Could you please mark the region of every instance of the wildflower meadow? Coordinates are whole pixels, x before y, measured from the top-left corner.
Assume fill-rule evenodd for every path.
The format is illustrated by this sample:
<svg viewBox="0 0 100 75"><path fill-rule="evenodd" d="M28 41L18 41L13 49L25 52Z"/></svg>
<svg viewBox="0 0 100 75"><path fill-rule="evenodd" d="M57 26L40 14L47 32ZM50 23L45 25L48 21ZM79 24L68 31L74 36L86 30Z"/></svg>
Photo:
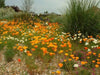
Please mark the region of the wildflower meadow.
<svg viewBox="0 0 100 75"><path fill-rule="evenodd" d="M17 22L13 21L10 21L6 23L0 23L0 51L4 51L4 54L6 62L8 63L14 60L13 57L15 56L19 57L16 59L18 63L19 64L24 62L27 69L27 70L22 71L30 74L31 75L37 74L39 73L45 75L43 74L52 75L64 75L70 74L75 75L78 73L81 75L81 73L88 74L86 75L90 74L91 75L93 73L97 75L97 74L99 75L100 74L98 70L100 69L99 67L100 65L100 37L98 34L94 39L93 36L91 36L85 37L79 30L78 33L73 35L73 37L70 33L66 33L62 32L62 27L57 23L48 23L47 27L40 23L42 22L34 23L34 27L29 23L33 23L31 21L27 23L28 22L21 22L18 20ZM2 75L4 73L6 69L0 69Z"/></svg>
<svg viewBox="0 0 100 75"><path fill-rule="evenodd" d="M83 0L79 3L78 3L80 0L77 3L77 0L73 1L71 0L72 8L68 8L71 10L67 10L70 12L66 12L66 15L64 15L59 18L59 23L56 19L56 21L53 20L55 18L49 18L54 21L48 20L43 20L39 18L41 17L29 15L31 14L29 13L21 13L23 12L18 13L14 12L12 15L11 13L7 18L7 14L2 17L0 17L0 75L100 75L100 20L98 17L100 14L98 15L99 11L97 14L93 14L95 15L95 17L90 17L92 13L94 13L88 10L94 10L89 8L93 7L91 2L90 6L87 10L88 5L85 7L83 2L83 8L80 4ZM97 23L98 27L95 27ZM80 13L82 15L77 15ZM9 18L10 15L12 16L10 17L12 18ZM77 12L73 12L73 10L75 11ZM86 16L86 15L90 15L90 16ZM74 6L77 8L72 7ZM12 10L14 9L9 9ZM79 10L80 12L77 11Z"/></svg>

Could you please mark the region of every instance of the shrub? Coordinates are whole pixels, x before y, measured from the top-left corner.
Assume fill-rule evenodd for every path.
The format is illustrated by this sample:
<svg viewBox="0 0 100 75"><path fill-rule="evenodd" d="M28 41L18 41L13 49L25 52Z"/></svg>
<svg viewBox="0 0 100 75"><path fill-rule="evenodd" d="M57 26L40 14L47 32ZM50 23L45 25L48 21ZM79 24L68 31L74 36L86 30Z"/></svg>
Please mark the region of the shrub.
<svg viewBox="0 0 100 75"><path fill-rule="evenodd" d="M15 11L11 8L0 8L0 19L9 19L13 18L13 15L16 14Z"/></svg>
<svg viewBox="0 0 100 75"><path fill-rule="evenodd" d="M10 8L14 9L15 12L20 12L21 11L18 6L5 6L5 8Z"/></svg>
<svg viewBox="0 0 100 75"><path fill-rule="evenodd" d="M5 0L0 0L0 8L5 6Z"/></svg>
<svg viewBox="0 0 100 75"><path fill-rule="evenodd" d="M0 17L1 21L3 19L11 20L17 18L17 20L19 16L19 18L23 15L23 18L27 19L24 17L27 17L23 14L26 14L22 12L15 12L15 10L14 9L9 7L10 8L0 8Z"/></svg>
<svg viewBox="0 0 100 75"><path fill-rule="evenodd" d="M81 31L84 35L92 35L97 34L100 30L99 26L100 26L98 18L98 14L94 11L96 10L93 10L93 7L97 7L99 3L99 2L94 1L96 0L70 0L70 3L69 1L68 6L69 6L66 11L66 15L63 17L65 18L64 21L64 31L67 32L71 32L73 34L79 32L77 31Z"/></svg>
<svg viewBox="0 0 100 75"><path fill-rule="evenodd" d="M15 15L14 14L14 19L17 20L19 19L28 21L28 23L31 17L32 16L28 13L22 12L22 13Z"/></svg>

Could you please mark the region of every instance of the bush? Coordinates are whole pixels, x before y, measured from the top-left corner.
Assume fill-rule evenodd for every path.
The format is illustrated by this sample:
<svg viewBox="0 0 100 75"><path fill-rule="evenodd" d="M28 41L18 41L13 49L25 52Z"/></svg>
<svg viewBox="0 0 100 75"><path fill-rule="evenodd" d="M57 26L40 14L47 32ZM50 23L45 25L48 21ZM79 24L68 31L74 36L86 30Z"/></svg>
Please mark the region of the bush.
<svg viewBox="0 0 100 75"><path fill-rule="evenodd" d="M14 19L17 20L19 19L28 21L29 22L31 18L31 17L30 13L28 13L22 12L22 13L15 15L14 14Z"/></svg>
<svg viewBox="0 0 100 75"><path fill-rule="evenodd" d="M0 0L0 8L5 6L5 0Z"/></svg>
<svg viewBox="0 0 100 75"><path fill-rule="evenodd" d="M70 0L70 3L69 1L68 6L69 6L66 11L66 15L64 17L64 31L67 32L71 32L71 34L78 33L76 32L80 31L85 35L92 35L97 34L100 30L99 25L100 27L100 24L98 18L98 14L96 12L93 8L98 6L99 2L97 2L94 0Z"/></svg>
<svg viewBox="0 0 100 75"><path fill-rule="evenodd" d="M14 12L16 11L12 8L0 8L0 17L1 21L3 19L13 20L11 19L19 19L22 18L20 19L29 20L27 19L31 16L29 14L22 12Z"/></svg>
<svg viewBox="0 0 100 75"><path fill-rule="evenodd" d="M0 8L0 19L10 19L14 17L13 15L17 13L11 8Z"/></svg>

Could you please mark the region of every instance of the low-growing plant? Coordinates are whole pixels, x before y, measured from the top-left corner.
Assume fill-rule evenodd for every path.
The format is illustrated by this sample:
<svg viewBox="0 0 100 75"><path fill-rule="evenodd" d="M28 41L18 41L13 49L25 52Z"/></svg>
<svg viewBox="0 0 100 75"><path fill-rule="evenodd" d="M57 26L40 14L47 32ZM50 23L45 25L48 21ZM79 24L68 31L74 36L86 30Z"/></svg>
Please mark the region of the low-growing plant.
<svg viewBox="0 0 100 75"><path fill-rule="evenodd" d="M76 75L91 75L91 71L90 73L87 69L81 69L83 70L79 70L75 73L73 74Z"/></svg>
<svg viewBox="0 0 100 75"><path fill-rule="evenodd" d="M5 46L4 40L3 42L1 38L0 40L0 51L3 50L3 49Z"/></svg>
<svg viewBox="0 0 100 75"><path fill-rule="evenodd" d="M28 73L31 75L34 75L35 68L36 69L39 67L35 64L35 60L34 57L30 57L25 54L23 54L23 59L25 59L25 63L28 69Z"/></svg>
<svg viewBox="0 0 100 75"><path fill-rule="evenodd" d="M11 62L12 61L15 54L15 52L13 50L9 49L7 49L4 54L5 58L5 59L7 62Z"/></svg>
<svg viewBox="0 0 100 75"><path fill-rule="evenodd" d="M56 22L60 24L63 24L63 16L62 15L60 16L54 15L50 15L48 16L49 22L55 23Z"/></svg>
<svg viewBox="0 0 100 75"><path fill-rule="evenodd" d="M74 66L74 61L68 61L64 62L61 63L63 63L63 67L60 68L70 73L72 73L72 70L74 70L73 64Z"/></svg>
<svg viewBox="0 0 100 75"><path fill-rule="evenodd" d="M28 22L31 16L29 13L21 12L23 13L17 14L19 15L14 15L14 19L16 20L21 19L22 20L26 20L27 21L28 19Z"/></svg>

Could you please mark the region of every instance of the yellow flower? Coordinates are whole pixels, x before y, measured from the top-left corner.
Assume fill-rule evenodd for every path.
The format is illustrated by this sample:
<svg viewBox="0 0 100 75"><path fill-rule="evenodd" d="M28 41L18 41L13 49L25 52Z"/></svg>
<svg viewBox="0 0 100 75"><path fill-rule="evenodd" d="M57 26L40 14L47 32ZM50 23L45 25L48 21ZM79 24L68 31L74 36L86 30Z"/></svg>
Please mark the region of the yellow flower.
<svg viewBox="0 0 100 75"><path fill-rule="evenodd" d="M100 66L96 64L95 67L98 68Z"/></svg>
<svg viewBox="0 0 100 75"><path fill-rule="evenodd" d="M86 38L82 40L84 41L84 42L88 39Z"/></svg>
<svg viewBox="0 0 100 75"><path fill-rule="evenodd" d="M69 49L69 51L72 51L72 49Z"/></svg>
<svg viewBox="0 0 100 75"><path fill-rule="evenodd" d="M70 57L74 57L73 53L72 55L71 53Z"/></svg>
<svg viewBox="0 0 100 75"><path fill-rule="evenodd" d="M61 63L58 64L60 68L61 67L64 65Z"/></svg>
<svg viewBox="0 0 100 75"><path fill-rule="evenodd" d="M49 54L50 56L55 55L55 53L50 52Z"/></svg>
<svg viewBox="0 0 100 75"><path fill-rule="evenodd" d="M18 50L22 49L22 46L18 46L17 50L18 48Z"/></svg>
<svg viewBox="0 0 100 75"><path fill-rule="evenodd" d="M58 52L59 54L63 53L63 50L61 50Z"/></svg>
<svg viewBox="0 0 100 75"><path fill-rule="evenodd" d="M65 51L68 52L68 50Z"/></svg>
<svg viewBox="0 0 100 75"><path fill-rule="evenodd" d="M0 42L1 45L3 43L1 42Z"/></svg>
<svg viewBox="0 0 100 75"><path fill-rule="evenodd" d="M70 58L67 60L71 61L73 59Z"/></svg>
<svg viewBox="0 0 100 75"><path fill-rule="evenodd" d="M29 33L29 36L32 36L32 33Z"/></svg>
<svg viewBox="0 0 100 75"><path fill-rule="evenodd" d="M92 52L90 51L88 53L90 56Z"/></svg>
<svg viewBox="0 0 100 75"><path fill-rule="evenodd" d="M32 56L32 54L30 53L26 54L29 56Z"/></svg>
<svg viewBox="0 0 100 75"><path fill-rule="evenodd" d="M39 46L37 45L33 46L36 48Z"/></svg>
<svg viewBox="0 0 100 75"><path fill-rule="evenodd" d="M51 72L53 74L56 72Z"/></svg>
<svg viewBox="0 0 100 75"><path fill-rule="evenodd" d="M90 59L90 57L87 57L87 59Z"/></svg>
<svg viewBox="0 0 100 75"><path fill-rule="evenodd" d="M93 60L92 63L95 63L95 60Z"/></svg>
<svg viewBox="0 0 100 75"><path fill-rule="evenodd" d="M100 59L95 59L98 61L100 61Z"/></svg>
<svg viewBox="0 0 100 75"><path fill-rule="evenodd" d="M96 53L93 53L93 55L96 55Z"/></svg>
<svg viewBox="0 0 100 75"><path fill-rule="evenodd" d="M21 53L23 50L24 49L20 49Z"/></svg>
<svg viewBox="0 0 100 75"><path fill-rule="evenodd" d="M65 56L68 56L68 53L65 53Z"/></svg>
<svg viewBox="0 0 100 75"><path fill-rule="evenodd" d="M13 49L16 49L16 46L14 46Z"/></svg>
<svg viewBox="0 0 100 75"><path fill-rule="evenodd" d="M75 59L74 55L72 58Z"/></svg>
<svg viewBox="0 0 100 75"><path fill-rule="evenodd" d="M68 60L64 59L64 63L65 62Z"/></svg>
<svg viewBox="0 0 100 75"><path fill-rule="evenodd" d="M100 55L98 55L98 58L100 58Z"/></svg>
<svg viewBox="0 0 100 75"><path fill-rule="evenodd" d="M48 53L47 48L43 47L40 49L43 51L43 55L47 54Z"/></svg>
<svg viewBox="0 0 100 75"><path fill-rule="evenodd" d="M29 47L25 46L23 48L24 50L28 48Z"/></svg>
<svg viewBox="0 0 100 75"><path fill-rule="evenodd" d="M81 61L81 64L84 65L88 62L85 61Z"/></svg>
<svg viewBox="0 0 100 75"><path fill-rule="evenodd" d="M97 64L100 64L100 62L97 62Z"/></svg>
<svg viewBox="0 0 100 75"><path fill-rule="evenodd" d="M57 74L61 74L61 71L57 70L56 72Z"/></svg>
<svg viewBox="0 0 100 75"><path fill-rule="evenodd" d="M30 49L33 51L35 51L35 48Z"/></svg>
<svg viewBox="0 0 100 75"><path fill-rule="evenodd" d="M80 59L78 58L80 57L76 57L76 60Z"/></svg>
<svg viewBox="0 0 100 75"><path fill-rule="evenodd" d="M67 42L69 47L70 49L72 47L72 43L71 45L70 41Z"/></svg>
<svg viewBox="0 0 100 75"><path fill-rule="evenodd" d="M58 49L53 49L54 52L58 51L56 50Z"/></svg>
<svg viewBox="0 0 100 75"><path fill-rule="evenodd" d="M80 31L77 32L80 33Z"/></svg>
<svg viewBox="0 0 100 75"><path fill-rule="evenodd" d="M53 47L56 46L52 44L54 43L49 43L48 47Z"/></svg>

